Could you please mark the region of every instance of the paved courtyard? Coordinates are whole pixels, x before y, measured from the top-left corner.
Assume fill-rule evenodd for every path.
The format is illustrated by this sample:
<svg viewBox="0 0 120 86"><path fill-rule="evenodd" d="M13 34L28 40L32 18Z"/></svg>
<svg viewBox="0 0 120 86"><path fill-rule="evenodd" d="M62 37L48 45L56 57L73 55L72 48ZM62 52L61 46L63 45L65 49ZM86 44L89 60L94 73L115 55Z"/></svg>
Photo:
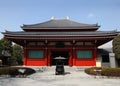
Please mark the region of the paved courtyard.
<svg viewBox="0 0 120 86"><path fill-rule="evenodd" d="M112 85L116 86L120 86L120 78L111 78L103 77L105 78L92 76L86 74L85 72L84 74L84 69L82 68L69 67L65 67L65 73L66 71L65 75L55 75L55 67L50 67L43 69L45 71L41 72L39 71L39 67L38 69L36 68L37 69L37 73L34 74L26 77L27 78L8 78L0 77L0 86L114 86Z"/></svg>

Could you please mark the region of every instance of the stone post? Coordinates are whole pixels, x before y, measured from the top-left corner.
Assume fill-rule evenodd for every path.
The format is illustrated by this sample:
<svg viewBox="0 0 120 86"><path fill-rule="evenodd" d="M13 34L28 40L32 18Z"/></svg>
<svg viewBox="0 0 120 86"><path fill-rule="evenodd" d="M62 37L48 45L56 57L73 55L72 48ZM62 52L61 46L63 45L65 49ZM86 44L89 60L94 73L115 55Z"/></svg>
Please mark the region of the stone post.
<svg viewBox="0 0 120 86"><path fill-rule="evenodd" d="M109 53L110 66L110 67L115 68L116 67L115 54L113 53Z"/></svg>
<svg viewBox="0 0 120 86"><path fill-rule="evenodd" d="M98 55L96 62L96 67L101 67L102 65L102 59L101 58L103 57L99 56Z"/></svg>

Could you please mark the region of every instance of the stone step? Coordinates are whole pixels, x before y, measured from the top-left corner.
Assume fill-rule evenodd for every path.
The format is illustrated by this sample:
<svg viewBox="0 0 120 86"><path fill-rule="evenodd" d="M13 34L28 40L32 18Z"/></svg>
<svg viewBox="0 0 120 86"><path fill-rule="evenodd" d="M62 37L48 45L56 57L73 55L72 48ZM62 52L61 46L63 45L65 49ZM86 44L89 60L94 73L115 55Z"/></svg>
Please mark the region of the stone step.
<svg viewBox="0 0 120 86"><path fill-rule="evenodd" d="M46 71L50 71L48 72L52 71L55 71L56 66L31 66L31 68L37 71L41 72ZM84 68L89 68L85 66L85 67L73 66L72 67L68 66L64 66L65 71L84 71L86 69Z"/></svg>
<svg viewBox="0 0 120 86"><path fill-rule="evenodd" d="M75 67L64 66L65 71L76 71L78 69ZM50 71L55 71L56 66L50 66L52 67L47 67L47 70Z"/></svg>

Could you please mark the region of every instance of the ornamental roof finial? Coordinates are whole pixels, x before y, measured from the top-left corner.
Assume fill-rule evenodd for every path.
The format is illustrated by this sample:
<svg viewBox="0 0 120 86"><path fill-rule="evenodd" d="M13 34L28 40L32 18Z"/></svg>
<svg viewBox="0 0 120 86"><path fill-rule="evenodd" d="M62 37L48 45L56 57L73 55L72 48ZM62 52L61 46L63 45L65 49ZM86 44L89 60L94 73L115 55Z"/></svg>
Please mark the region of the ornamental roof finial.
<svg viewBox="0 0 120 86"><path fill-rule="evenodd" d="M66 16L66 19L69 20L69 16Z"/></svg>
<svg viewBox="0 0 120 86"><path fill-rule="evenodd" d="M54 20L56 18L53 16L52 15L51 20Z"/></svg>

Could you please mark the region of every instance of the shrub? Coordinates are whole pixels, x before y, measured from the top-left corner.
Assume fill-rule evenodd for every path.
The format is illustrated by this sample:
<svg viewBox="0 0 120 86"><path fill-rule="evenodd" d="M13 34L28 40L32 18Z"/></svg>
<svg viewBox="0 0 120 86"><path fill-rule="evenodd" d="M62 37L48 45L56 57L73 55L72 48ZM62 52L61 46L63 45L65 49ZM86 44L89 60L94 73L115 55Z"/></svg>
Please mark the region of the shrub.
<svg viewBox="0 0 120 86"><path fill-rule="evenodd" d="M120 68L116 68L102 67L93 67L85 69L85 72L88 74L93 75L97 75L96 71L94 70L101 70L99 73L104 76L111 76L120 77Z"/></svg>
<svg viewBox="0 0 120 86"><path fill-rule="evenodd" d="M7 67L0 67L0 75L8 75L9 74L9 70L8 72L9 68Z"/></svg>
<svg viewBox="0 0 120 86"><path fill-rule="evenodd" d="M22 67L0 67L0 75L9 75L13 77L17 76L18 75L29 75L35 73L35 70L31 69L32 68ZM25 69L25 71L26 72L22 73L18 71L20 69Z"/></svg>

